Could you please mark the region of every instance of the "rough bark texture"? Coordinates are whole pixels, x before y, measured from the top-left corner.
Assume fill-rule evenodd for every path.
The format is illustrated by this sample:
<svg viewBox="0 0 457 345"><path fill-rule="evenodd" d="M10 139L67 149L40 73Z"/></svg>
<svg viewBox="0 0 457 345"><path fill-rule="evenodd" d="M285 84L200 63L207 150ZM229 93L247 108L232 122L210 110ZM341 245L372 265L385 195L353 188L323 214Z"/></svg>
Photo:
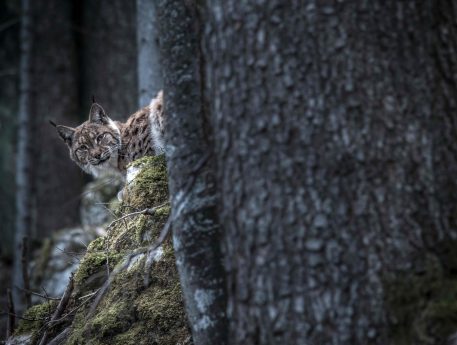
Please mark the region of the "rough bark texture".
<svg viewBox="0 0 457 345"><path fill-rule="evenodd" d="M164 75L164 91L166 122L166 152L168 163L170 196L172 196L172 215L177 218L173 223L173 240L177 264L189 319L195 344L226 344L227 334L224 271L221 258L219 229L216 208L215 191L212 161L207 159L206 165L195 171L197 167L211 151L210 141L205 132L205 115L200 73L199 26L195 5L179 0L160 0L157 5L162 64Z"/></svg>
<svg viewBox="0 0 457 345"><path fill-rule="evenodd" d="M148 0L137 0L137 6L136 10L137 14L137 47L138 51L137 56L138 88L139 107L143 107L150 103L151 99L162 89L162 75L160 67L158 41L156 17L156 4Z"/></svg>
<svg viewBox="0 0 457 345"><path fill-rule="evenodd" d="M207 2L205 39L207 72L206 87L211 103L218 185L220 189L220 218L224 228L228 275L228 312L231 344L389 344L389 313L385 304L384 274L413 271L413 256L432 253L446 264L441 245L456 240L457 169L456 112L456 52L455 1L429 1L416 2L382 1L323 2L307 1L252 1L221 0Z"/></svg>

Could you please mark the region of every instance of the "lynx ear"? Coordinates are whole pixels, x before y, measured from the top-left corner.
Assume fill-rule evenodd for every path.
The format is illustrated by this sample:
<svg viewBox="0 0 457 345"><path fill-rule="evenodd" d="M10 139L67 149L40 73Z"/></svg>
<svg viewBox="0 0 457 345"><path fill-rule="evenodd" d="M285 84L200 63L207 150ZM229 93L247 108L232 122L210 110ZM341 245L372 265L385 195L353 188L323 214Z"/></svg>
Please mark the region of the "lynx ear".
<svg viewBox="0 0 457 345"><path fill-rule="evenodd" d="M107 124L109 123L109 119L102 107L98 104L97 103L93 103L90 110L89 118L89 122L103 124Z"/></svg>
<svg viewBox="0 0 457 345"><path fill-rule="evenodd" d="M71 146L75 130L72 128L60 125L57 125L56 128L60 136L65 142L68 146Z"/></svg>

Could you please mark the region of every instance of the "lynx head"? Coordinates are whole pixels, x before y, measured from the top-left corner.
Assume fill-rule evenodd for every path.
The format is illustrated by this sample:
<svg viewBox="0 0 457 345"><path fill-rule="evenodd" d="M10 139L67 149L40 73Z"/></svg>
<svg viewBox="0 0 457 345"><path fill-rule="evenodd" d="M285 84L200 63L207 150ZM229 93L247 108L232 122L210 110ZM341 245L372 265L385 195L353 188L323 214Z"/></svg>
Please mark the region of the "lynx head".
<svg viewBox="0 0 457 345"><path fill-rule="evenodd" d="M96 103L93 103L90 112L88 121L75 128L57 125L56 128L60 136L65 142L69 148L71 159L82 169L86 172L95 176L98 176L106 172L113 171L118 171L118 154L121 144L120 132L118 127L115 122L108 117L102 107Z"/></svg>

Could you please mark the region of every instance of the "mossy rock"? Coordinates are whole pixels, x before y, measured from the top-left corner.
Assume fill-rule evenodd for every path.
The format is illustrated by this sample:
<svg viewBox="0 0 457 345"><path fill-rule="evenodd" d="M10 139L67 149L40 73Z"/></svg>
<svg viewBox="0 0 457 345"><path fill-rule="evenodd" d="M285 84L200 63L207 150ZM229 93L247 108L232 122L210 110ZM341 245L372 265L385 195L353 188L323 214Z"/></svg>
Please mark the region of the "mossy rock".
<svg viewBox="0 0 457 345"><path fill-rule="evenodd" d="M135 215L115 223L108 229L105 237L97 239L90 244L75 275L75 288L71 303L73 307L79 306L72 321L65 326L70 328L70 333L65 344L70 345L146 345L150 344L163 345L190 344L192 343L185 313L172 245L169 239L157 250L152 266L146 266L146 252L141 248L146 248L156 240L169 215L167 177L164 156L143 158L132 165L142 168L128 188L128 193L116 211L118 216L148 208L157 208L153 215ZM108 272L123 267L115 276L111 275L112 281L95 310L91 314L91 306L94 299L90 296L106 282ZM126 260L133 251L137 251L126 266ZM30 323L30 327L33 331L42 326ZM149 272L145 271L147 267L151 267Z"/></svg>

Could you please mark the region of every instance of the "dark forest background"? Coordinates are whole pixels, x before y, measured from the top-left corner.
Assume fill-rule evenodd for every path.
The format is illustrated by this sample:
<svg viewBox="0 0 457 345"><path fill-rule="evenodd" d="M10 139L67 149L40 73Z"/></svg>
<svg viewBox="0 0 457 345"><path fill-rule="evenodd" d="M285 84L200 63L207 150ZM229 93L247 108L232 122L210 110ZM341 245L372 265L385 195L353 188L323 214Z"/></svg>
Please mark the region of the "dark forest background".
<svg viewBox="0 0 457 345"><path fill-rule="evenodd" d="M49 120L72 127L86 120L93 95L113 119L124 120L139 107L138 64L137 2L133 1L66 1L52 0L48 1L32 1L29 15L31 31L30 69L26 72L30 77L30 126L28 144L31 170L29 175L30 190L27 207L30 220L28 231L32 248L38 247L42 239L59 229L72 226L78 223L82 186L92 178L81 172L69 158L66 146L62 144ZM20 32L21 1L1 0L0 5L0 202L0 245L1 267L0 294L3 307L6 288L11 285L9 280L14 248L16 189L15 178L17 147L18 114L21 90L19 86L21 45Z"/></svg>

